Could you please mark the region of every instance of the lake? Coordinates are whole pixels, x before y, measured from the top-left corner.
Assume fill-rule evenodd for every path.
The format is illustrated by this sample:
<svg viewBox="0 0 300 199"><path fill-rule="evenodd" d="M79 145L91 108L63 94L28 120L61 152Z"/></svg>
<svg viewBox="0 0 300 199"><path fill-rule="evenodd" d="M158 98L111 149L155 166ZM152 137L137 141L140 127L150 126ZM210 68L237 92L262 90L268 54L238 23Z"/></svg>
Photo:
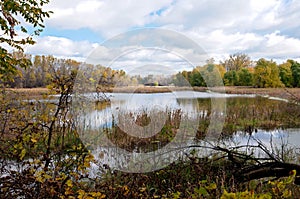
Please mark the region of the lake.
<svg viewBox="0 0 300 199"><path fill-rule="evenodd" d="M210 146L220 145L230 147L241 145L262 143L270 150L277 150L283 145L295 150L299 147L300 131L299 106L281 99L251 95L239 95L208 92L178 91L178 92L147 94L135 93L105 93L111 99L111 103L97 103L93 100L79 100L74 107L81 139L93 152L100 164L106 164L113 168L130 172L142 172L156 170L185 157L195 149L192 145L200 145L203 147L197 147L197 156L204 156L211 153ZM93 99L97 95L91 94L86 98Z"/></svg>

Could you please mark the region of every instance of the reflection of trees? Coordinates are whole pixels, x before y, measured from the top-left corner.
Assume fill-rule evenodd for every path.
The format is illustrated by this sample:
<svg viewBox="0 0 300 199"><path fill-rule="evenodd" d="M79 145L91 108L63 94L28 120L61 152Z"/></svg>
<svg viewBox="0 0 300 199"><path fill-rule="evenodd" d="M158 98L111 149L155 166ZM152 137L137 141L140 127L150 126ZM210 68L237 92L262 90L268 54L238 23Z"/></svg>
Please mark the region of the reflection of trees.
<svg viewBox="0 0 300 199"><path fill-rule="evenodd" d="M234 97L226 99L226 114L225 122L222 131L224 135L231 135L238 131L245 131L251 133L259 128L269 130L280 128L296 127L300 127L300 120L299 105L288 103L283 101L275 100L271 100L267 98L259 97ZM197 117L199 122L198 133L199 138L204 138L210 123L212 116L212 103L210 98L203 98L195 100L187 99L177 99L177 102L186 110L196 110L194 117ZM216 114L223 114L221 113L213 113Z"/></svg>

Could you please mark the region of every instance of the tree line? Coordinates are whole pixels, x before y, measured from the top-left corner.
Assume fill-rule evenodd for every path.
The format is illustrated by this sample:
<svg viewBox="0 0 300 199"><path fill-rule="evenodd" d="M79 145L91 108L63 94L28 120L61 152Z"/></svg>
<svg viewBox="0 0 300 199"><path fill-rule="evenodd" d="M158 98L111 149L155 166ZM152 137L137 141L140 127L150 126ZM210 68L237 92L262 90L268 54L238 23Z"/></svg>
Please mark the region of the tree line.
<svg viewBox="0 0 300 199"><path fill-rule="evenodd" d="M79 62L71 59L64 59L56 58L53 56L35 55L37 56L24 55L30 64L25 68L17 65L16 68L19 72L10 77L8 81L1 81L6 87L15 88L29 88L44 87L48 87L52 85L53 81L58 78L66 78L72 74L73 74L81 80L84 79L88 81L88 86L94 86L100 85L113 86L117 81L121 81L124 84L129 84L129 82L132 82L129 77L123 70L114 70L110 68L99 65L88 64L83 62ZM16 52L14 56L18 55Z"/></svg>
<svg viewBox="0 0 300 199"><path fill-rule="evenodd" d="M115 70L111 68L99 65L94 65L76 61L71 59L61 59L50 56L39 55L33 56L20 53L14 53L13 57L26 57L29 63L28 67L16 66L18 73L15 74L6 81L2 81L7 87L16 88L23 88L46 87L52 84L54 74L61 75L70 73L71 70L82 79L86 79L88 83L87 87L112 87L116 85L121 86L144 85L151 84L156 85L195 86L199 87L214 86L249 86L261 88L278 87L300 87L300 63L290 59L280 65L272 60L262 58L257 61L252 61L248 55L244 54L232 54L226 61L215 64L213 59L208 60L205 65L196 67L190 71L182 71L171 76L155 75L151 74L143 77L139 75L131 76L123 70Z"/></svg>
<svg viewBox="0 0 300 199"><path fill-rule="evenodd" d="M225 86L251 86L260 88L291 87L300 87L300 63L294 60L289 59L285 62L281 64L278 64L272 60L269 60L262 58L257 61L253 61L245 54L233 54L226 60L217 64L214 63L213 59L207 61L207 64L203 66L199 66L190 71L182 71L173 76L173 83L177 86L183 86L188 83L192 86L207 86L207 84L213 85L215 83L210 81L219 81L216 79L221 78Z"/></svg>

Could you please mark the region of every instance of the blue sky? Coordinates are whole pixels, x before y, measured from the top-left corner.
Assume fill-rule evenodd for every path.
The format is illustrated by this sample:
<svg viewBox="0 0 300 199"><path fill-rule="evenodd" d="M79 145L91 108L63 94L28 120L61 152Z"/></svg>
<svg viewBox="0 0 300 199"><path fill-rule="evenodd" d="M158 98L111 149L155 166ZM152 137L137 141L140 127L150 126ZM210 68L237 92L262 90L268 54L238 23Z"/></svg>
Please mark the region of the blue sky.
<svg viewBox="0 0 300 199"><path fill-rule="evenodd" d="M37 40L37 44L26 48L26 53L50 55L66 58L73 58L82 61L87 61L92 53L102 48L101 54L105 54L107 59L115 60L118 55L104 44L110 41L117 35L121 36L132 30L155 27L164 30L172 31L177 34L183 35L192 41L196 42L206 53L207 57L214 57L216 62L226 60L231 53L247 53L254 61L262 57L280 62L290 58L300 60L300 2L296 0L177 0L126 0L122 1L112 0L51 0L47 8L55 13L46 21L46 29ZM157 50L151 53L155 63L142 63L141 55L150 57L140 48L144 46L138 41L134 43L136 48L141 50L135 54L130 53L129 57L124 56L119 66L139 64L159 64L163 62L169 66L178 61L178 56L184 58L193 56L194 51L183 43L177 42L178 46L172 46L168 53L162 52L159 56ZM121 52L126 52L126 42L138 37L128 38L124 37ZM165 44L156 47L163 49ZM162 35L153 35L156 39ZM167 41L172 42L172 36Z"/></svg>

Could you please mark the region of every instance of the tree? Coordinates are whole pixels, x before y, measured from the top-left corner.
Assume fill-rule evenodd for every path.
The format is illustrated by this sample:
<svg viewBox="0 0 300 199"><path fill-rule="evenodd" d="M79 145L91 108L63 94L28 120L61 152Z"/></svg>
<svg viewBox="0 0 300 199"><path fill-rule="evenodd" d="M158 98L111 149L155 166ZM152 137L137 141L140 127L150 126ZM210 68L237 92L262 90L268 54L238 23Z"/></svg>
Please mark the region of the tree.
<svg viewBox="0 0 300 199"><path fill-rule="evenodd" d="M237 85L240 86L252 86L253 84L253 75L249 70L248 68L243 68L237 71L238 80Z"/></svg>
<svg viewBox="0 0 300 199"><path fill-rule="evenodd" d="M224 75L224 71L222 69L223 67L218 66L220 65L213 64L209 64L204 66L199 69L202 76L205 82L205 83L208 87L212 87L223 86L223 82L222 77Z"/></svg>
<svg viewBox="0 0 300 199"><path fill-rule="evenodd" d="M196 70L196 68L194 69L193 70L191 74L191 77L190 82L191 86L206 86L205 82L200 72L201 72L198 67Z"/></svg>
<svg viewBox="0 0 300 199"><path fill-rule="evenodd" d="M272 61L268 61L262 58L263 59L261 59L257 61L257 64L254 69L254 82L255 86L262 88L265 87L282 87L283 85L279 77L279 70L276 63L271 60Z"/></svg>
<svg viewBox="0 0 300 199"><path fill-rule="evenodd" d="M223 63L221 63L225 68L228 71L232 70L236 70L236 71L242 68L245 68L250 66L252 62L251 61L250 57L248 55L240 53L235 53L237 54L230 55L229 59L225 60L225 62Z"/></svg>
<svg viewBox="0 0 300 199"><path fill-rule="evenodd" d="M288 60L288 62L292 64L291 67L292 74L293 78L293 86L296 87L300 87L300 63L299 63L296 61L292 60Z"/></svg>
<svg viewBox="0 0 300 199"><path fill-rule="evenodd" d="M14 75L18 74L17 66L24 68L30 65L31 62L25 57L16 57L11 53L9 53L9 50L19 51L23 52L23 46L30 44L30 45L34 44L33 36L38 36L44 27L44 19L49 17L52 11L45 11L41 8L46 4L49 3L49 0L1 0L0 5L1 8L0 13L0 22L2 33L0 37L0 41L1 45L0 50L0 80L5 82L13 79ZM18 35L18 31L22 33L22 35ZM30 29L34 32L29 32Z"/></svg>
<svg viewBox="0 0 300 199"><path fill-rule="evenodd" d="M175 75L173 76L172 83L176 86L180 86L178 87L184 86L188 86L192 83L189 83L189 79L187 79L187 71L182 71L184 72L179 72Z"/></svg>
<svg viewBox="0 0 300 199"><path fill-rule="evenodd" d="M227 86L236 86L238 81L238 79L237 72L234 70L230 71L229 71L224 74L224 84Z"/></svg>
<svg viewBox="0 0 300 199"><path fill-rule="evenodd" d="M279 73L280 79L285 86L288 87L292 87L293 85L293 77L291 67L292 64L289 62L285 62L287 63L280 64L279 67Z"/></svg>

